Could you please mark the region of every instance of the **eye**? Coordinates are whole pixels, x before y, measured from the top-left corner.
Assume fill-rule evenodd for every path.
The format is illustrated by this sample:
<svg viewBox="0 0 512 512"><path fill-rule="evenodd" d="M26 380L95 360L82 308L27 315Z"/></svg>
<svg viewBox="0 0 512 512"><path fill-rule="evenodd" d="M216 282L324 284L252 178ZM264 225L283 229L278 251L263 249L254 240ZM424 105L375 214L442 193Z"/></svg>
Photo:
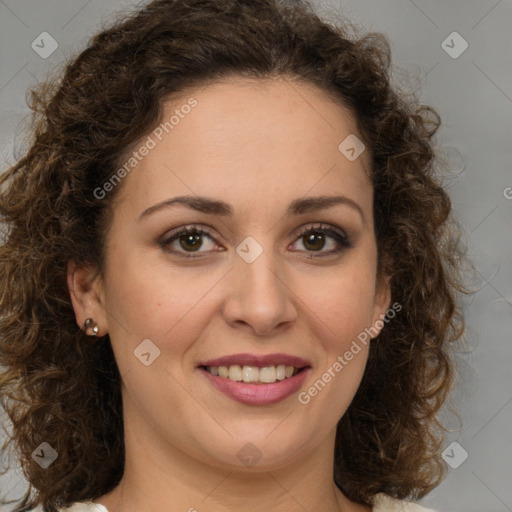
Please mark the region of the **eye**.
<svg viewBox="0 0 512 512"><path fill-rule="evenodd" d="M222 251L216 243L209 229L202 226L192 225L178 228L170 232L161 240L158 243L163 250L167 252L179 255L180 257L189 258L200 257L202 253L206 253L212 251ZM353 247L352 243L342 230L328 225L320 224L302 229L297 235L297 240L294 244L301 242L305 248L304 250L311 253L311 257L328 256L338 253L345 249ZM323 250L327 246L332 246L328 251ZM313 253L321 253L316 255ZM203 242L207 240L206 244Z"/></svg>
<svg viewBox="0 0 512 512"><path fill-rule="evenodd" d="M211 251L215 245L214 240L210 232L206 227L191 226L187 226L183 228L179 228L171 232L163 239L158 242L161 248L167 252L175 253L187 258L197 257L190 253L202 253ZM204 240L206 238L211 242L206 244L206 250L201 251L199 250L205 247Z"/></svg>
<svg viewBox="0 0 512 512"><path fill-rule="evenodd" d="M343 231L328 225L321 224L313 226L310 226L300 231L297 235L298 239L296 243L301 241L307 252L312 252L311 257L327 256L339 253L343 250L353 247L352 243ZM322 250L327 246L331 246L330 250ZM321 253L317 256L313 253Z"/></svg>

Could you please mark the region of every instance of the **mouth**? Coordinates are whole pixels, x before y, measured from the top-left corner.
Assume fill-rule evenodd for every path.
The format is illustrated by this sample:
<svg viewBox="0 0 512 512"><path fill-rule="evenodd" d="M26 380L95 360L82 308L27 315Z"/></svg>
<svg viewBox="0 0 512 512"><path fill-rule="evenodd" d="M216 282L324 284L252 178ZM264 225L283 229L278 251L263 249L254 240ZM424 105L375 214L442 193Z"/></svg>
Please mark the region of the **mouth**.
<svg viewBox="0 0 512 512"><path fill-rule="evenodd" d="M296 392L303 384L311 367L308 361L297 357L284 354L276 354L264 356L259 356L248 354L239 354L202 362L198 367L201 372L214 387L230 398L247 405L267 405L280 402Z"/></svg>

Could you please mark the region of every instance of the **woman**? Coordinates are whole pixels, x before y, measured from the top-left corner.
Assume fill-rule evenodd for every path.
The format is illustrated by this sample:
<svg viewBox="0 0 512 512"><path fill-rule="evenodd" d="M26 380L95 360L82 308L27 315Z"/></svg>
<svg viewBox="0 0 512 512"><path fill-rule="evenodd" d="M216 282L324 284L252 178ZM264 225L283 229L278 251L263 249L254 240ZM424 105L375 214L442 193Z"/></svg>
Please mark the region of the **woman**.
<svg viewBox="0 0 512 512"><path fill-rule="evenodd" d="M442 478L439 412L454 375L450 344L460 338L464 327L455 294L463 289L456 269L460 252L450 216L450 200L435 177L432 138L440 122L434 110L405 102L389 85L389 49L384 37L372 34L352 41L343 30L322 22L302 3L287 5L269 0L157 0L103 32L67 67L60 84L48 83L34 94L35 138L28 154L1 177L0 211L7 230L0 255L2 284L0 356L2 403L12 422L12 442L32 488L13 510L129 512L134 511L268 510L417 511L425 509L408 501L425 496Z"/></svg>

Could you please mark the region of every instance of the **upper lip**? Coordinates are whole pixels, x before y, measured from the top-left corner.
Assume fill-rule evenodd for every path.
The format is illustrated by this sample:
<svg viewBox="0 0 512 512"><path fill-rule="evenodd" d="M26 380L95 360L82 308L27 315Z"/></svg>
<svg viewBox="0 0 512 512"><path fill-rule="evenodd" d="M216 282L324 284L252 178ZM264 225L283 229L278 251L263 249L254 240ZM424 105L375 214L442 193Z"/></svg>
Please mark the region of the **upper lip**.
<svg viewBox="0 0 512 512"><path fill-rule="evenodd" d="M259 367L285 365L286 366L293 366L300 369L300 368L309 367L310 363L306 360L296 356L279 353L264 355L258 355L246 353L242 353L240 354L233 354L201 362L198 366L211 366L215 367L236 365L245 366L255 366Z"/></svg>

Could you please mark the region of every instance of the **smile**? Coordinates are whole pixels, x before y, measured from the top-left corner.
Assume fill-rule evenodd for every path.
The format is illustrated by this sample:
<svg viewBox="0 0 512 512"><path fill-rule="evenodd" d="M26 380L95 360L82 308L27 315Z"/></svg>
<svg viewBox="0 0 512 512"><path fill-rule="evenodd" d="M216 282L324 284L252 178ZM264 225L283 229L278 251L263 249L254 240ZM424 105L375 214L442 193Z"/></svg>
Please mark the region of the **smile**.
<svg viewBox="0 0 512 512"><path fill-rule="evenodd" d="M280 402L299 392L311 370L311 365L308 361L299 357L286 354L269 354L265 355L247 354L233 354L228 356L201 362L197 368L213 387L231 399L247 405L268 405Z"/></svg>

